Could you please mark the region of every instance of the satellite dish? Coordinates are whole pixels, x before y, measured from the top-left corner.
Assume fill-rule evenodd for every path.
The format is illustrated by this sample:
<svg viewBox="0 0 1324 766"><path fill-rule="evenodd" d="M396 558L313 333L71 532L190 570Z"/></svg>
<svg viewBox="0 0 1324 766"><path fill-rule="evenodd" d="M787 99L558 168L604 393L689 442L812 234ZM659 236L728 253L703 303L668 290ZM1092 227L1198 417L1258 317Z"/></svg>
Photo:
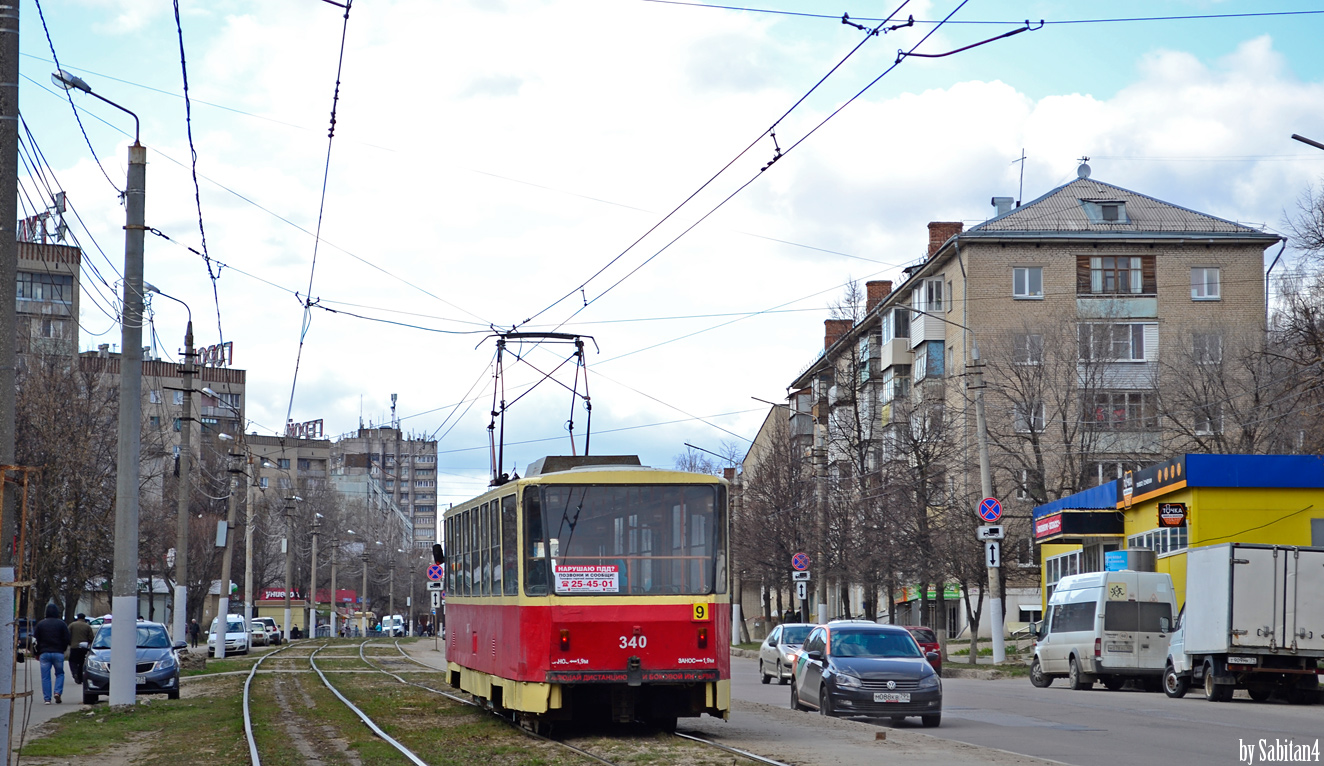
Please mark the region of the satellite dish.
<svg viewBox="0 0 1324 766"><path fill-rule="evenodd" d="M1091 173L1091 168L1086 162L1082 161L1081 165L1078 167L1077 172L1078 178L1083 179L1089 178Z"/></svg>

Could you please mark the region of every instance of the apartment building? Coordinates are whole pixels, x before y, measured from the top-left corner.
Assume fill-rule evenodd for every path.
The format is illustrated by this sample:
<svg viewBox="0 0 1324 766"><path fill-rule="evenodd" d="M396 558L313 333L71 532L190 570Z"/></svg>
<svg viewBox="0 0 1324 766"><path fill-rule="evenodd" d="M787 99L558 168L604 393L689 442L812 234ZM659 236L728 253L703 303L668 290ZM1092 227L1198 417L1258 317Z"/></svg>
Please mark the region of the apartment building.
<svg viewBox="0 0 1324 766"><path fill-rule="evenodd" d="M437 442L421 434L407 433L397 427L361 427L356 431L343 435L332 444L331 459L332 478L342 492L359 497L370 506L388 509L401 517L415 547L429 547L437 541Z"/></svg>
<svg viewBox="0 0 1324 766"><path fill-rule="evenodd" d="M290 496L309 496L318 490L333 488L328 475L332 443L327 439L307 439L292 437L251 434L243 438L246 452L252 456L253 492L264 494L274 493L273 497L284 499Z"/></svg>
<svg viewBox="0 0 1324 766"><path fill-rule="evenodd" d="M1263 341L1265 322L1264 250L1280 241L1279 236L1093 179L1083 164L1076 179L1018 208L1011 198L993 198L994 217L967 230L961 222L930 222L927 257L904 270L902 282L870 281L859 317L826 320L824 350L789 386L790 419L808 418L813 434L800 436L812 458L813 472L831 482L898 465L915 467L922 446L942 441L926 502L958 507L972 516L981 491L974 397L985 396L994 493L1003 501L1014 534L1002 551L1008 579L1022 579L1015 568L1038 569L1027 521L1034 506L1109 481L1178 450L1200 451L1224 429L1229 403L1212 396L1213 387L1192 385L1192 381L1240 375L1228 361Z"/></svg>
<svg viewBox="0 0 1324 766"><path fill-rule="evenodd" d="M79 285L81 252L78 248L62 245L20 241L18 245L16 324L17 343L16 349L21 367L26 356L56 354L73 357L78 349Z"/></svg>

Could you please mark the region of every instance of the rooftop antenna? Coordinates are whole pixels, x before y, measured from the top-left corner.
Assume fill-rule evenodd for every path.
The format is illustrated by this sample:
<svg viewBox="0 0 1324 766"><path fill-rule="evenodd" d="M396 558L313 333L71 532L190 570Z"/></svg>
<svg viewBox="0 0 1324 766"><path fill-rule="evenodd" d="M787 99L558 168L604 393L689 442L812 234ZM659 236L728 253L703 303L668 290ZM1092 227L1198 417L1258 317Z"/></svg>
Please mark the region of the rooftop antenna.
<svg viewBox="0 0 1324 766"><path fill-rule="evenodd" d="M399 429L399 422L396 416L397 394L393 393L391 395L391 427L395 429Z"/></svg>
<svg viewBox="0 0 1324 766"><path fill-rule="evenodd" d="M1083 179L1088 179L1091 173L1091 169L1087 162L1091 159L1087 156L1083 156L1079 159L1081 163L1077 171L1078 178Z"/></svg>
<svg viewBox="0 0 1324 766"><path fill-rule="evenodd" d="M1021 158L1012 162L1012 164L1020 163L1020 178L1017 197L1015 205L1018 209L1021 205L1021 202L1023 198L1023 187L1024 171L1026 155L1023 147L1022 150Z"/></svg>

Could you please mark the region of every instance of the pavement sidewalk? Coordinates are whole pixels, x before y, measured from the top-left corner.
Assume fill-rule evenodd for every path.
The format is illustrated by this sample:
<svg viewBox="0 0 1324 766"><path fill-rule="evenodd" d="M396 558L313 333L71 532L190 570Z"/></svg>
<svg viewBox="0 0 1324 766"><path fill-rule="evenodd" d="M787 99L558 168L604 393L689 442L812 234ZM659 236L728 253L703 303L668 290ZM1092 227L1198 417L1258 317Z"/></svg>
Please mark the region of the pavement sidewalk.
<svg viewBox="0 0 1324 766"><path fill-rule="evenodd" d="M15 699L13 741L15 750L31 737L33 729L57 717L86 708L82 704L82 690L80 685L75 683L66 662L65 669L63 700L62 704L43 705L40 664L36 658L29 656L25 662L16 665L14 682L16 694L32 689L32 696Z"/></svg>

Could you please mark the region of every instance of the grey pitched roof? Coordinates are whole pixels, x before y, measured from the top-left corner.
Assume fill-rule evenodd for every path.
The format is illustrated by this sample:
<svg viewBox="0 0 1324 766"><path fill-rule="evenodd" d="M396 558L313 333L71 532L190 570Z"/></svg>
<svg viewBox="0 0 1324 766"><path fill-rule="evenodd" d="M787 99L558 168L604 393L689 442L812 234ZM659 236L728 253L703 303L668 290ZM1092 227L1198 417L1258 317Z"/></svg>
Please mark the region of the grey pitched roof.
<svg viewBox="0 0 1324 766"><path fill-rule="evenodd" d="M1126 189L1089 178L1079 178L1049 192L1036 200L967 230L963 236L995 236L1014 233L1078 233L1092 236L1114 234L1129 236L1140 234L1194 234L1218 237L1244 237L1278 239L1276 235L1166 202ZM1110 222L1092 220L1085 203L1123 202L1126 221Z"/></svg>

